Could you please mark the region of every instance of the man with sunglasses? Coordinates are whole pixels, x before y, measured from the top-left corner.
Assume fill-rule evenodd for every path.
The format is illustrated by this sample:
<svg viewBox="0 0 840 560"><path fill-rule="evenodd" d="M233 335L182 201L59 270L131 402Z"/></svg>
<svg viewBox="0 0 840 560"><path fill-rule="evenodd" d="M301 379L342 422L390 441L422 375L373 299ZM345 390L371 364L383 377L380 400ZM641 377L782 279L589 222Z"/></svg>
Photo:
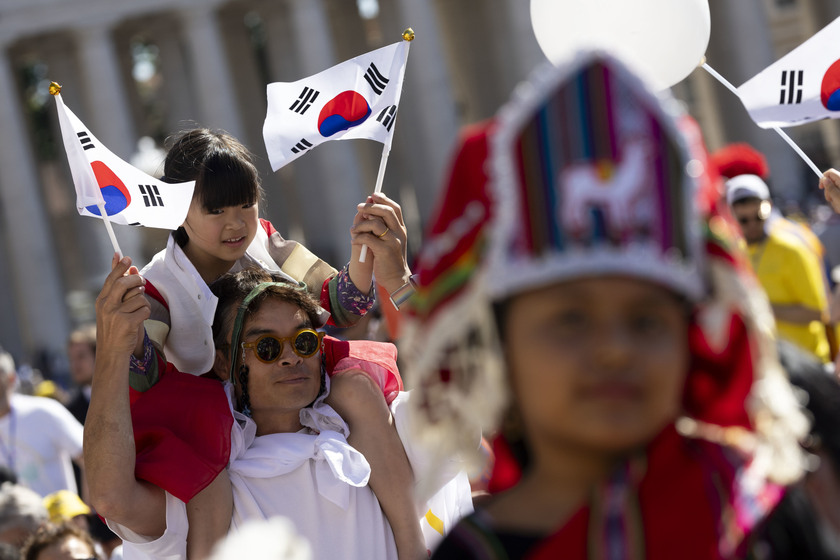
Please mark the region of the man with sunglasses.
<svg viewBox="0 0 840 560"><path fill-rule="evenodd" d="M371 470L364 456L347 443L348 428L338 413L323 401L329 394L331 353L324 351L324 335L317 330L325 320L322 308L298 285L281 282L264 271L251 269L224 276L211 286L219 301L212 331L217 350L213 373L227 382L223 387L219 382L180 373L168 366L157 383L131 406L128 394L128 361L149 310L143 294L143 280L130 265L130 259L116 260L97 301L98 348L85 451L89 463L92 503L126 543L126 557L139 558L187 558L187 536L195 529L188 526L183 488L171 484L164 465L158 464L154 476L146 476L149 454L154 455L156 446L147 444L155 430L138 433L132 423L132 415L154 391L165 391L168 383L190 383L191 391L177 390L180 417L201 417L220 447L229 436L229 454L225 457L233 501L216 505L234 530L250 519L266 519L277 515L290 518L312 548L313 558L382 559L398 558L392 532L377 500L368 485ZM447 489L460 498L434 513L448 525L455 515L469 509L469 487L463 474L435 473L433 482L415 468L416 482L436 491L451 480L455 483ZM400 431L400 408L406 397L401 393L391 406ZM189 431L177 444L189 447L188 436L204 437L208 434ZM415 459L418 451L403 437L408 459ZM220 415L219 396L223 397L224 415ZM219 483L213 472L207 484Z"/></svg>
<svg viewBox="0 0 840 560"><path fill-rule="evenodd" d="M830 349L826 332L827 310L827 288L821 263L813 250L808 247L795 230L798 226L790 224L785 218L774 212L768 186L757 174L740 174L726 181L726 200L742 232L754 271L771 303L779 336L796 344L811 353L824 362L830 361Z"/></svg>

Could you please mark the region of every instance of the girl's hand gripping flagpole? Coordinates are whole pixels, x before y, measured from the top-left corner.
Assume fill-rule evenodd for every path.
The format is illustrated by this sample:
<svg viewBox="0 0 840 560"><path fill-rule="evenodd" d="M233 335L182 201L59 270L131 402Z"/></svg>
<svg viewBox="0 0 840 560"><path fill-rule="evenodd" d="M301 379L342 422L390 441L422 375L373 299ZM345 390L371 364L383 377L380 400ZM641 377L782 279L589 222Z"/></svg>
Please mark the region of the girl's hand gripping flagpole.
<svg viewBox="0 0 840 560"><path fill-rule="evenodd" d="M84 205L92 204L99 208L100 216L105 226L115 252L122 258L123 254L117 240L105 208L105 201L102 195L96 176L81 151L81 145L71 138L70 142L64 142L79 201L84 201ZM62 87L57 82L52 82L49 87L50 94L54 96L59 107L58 114L63 137L69 135L73 136L73 127L68 121L63 106L63 101L60 94Z"/></svg>
<svg viewBox="0 0 840 560"><path fill-rule="evenodd" d="M800 157L817 176L821 178L823 174L813 162L789 136L777 126L769 127L778 134ZM707 64L704 60L700 66L705 70L723 85L733 93L740 98L738 90L727 80L715 70Z"/></svg>
<svg viewBox="0 0 840 560"><path fill-rule="evenodd" d="M383 144L383 148L379 167L374 192L375 195L381 192L387 162L390 152L393 135L391 133L387 142ZM404 59L402 67L403 73L406 66L410 43L415 38L415 34L412 28L408 28L403 32L402 37L408 44L405 50ZM367 245L363 245L359 257L359 262L365 263L368 248ZM395 128L395 119L392 125ZM402 77L400 77L400 83L402 83ZM396 119L396 113L393 118Z"/></svg>

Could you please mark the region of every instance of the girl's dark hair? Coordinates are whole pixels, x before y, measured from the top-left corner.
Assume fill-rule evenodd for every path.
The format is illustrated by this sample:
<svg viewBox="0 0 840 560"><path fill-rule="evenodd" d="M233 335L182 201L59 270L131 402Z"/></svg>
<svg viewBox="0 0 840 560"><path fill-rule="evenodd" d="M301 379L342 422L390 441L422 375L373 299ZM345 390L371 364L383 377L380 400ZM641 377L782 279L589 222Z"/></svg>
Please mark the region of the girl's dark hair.
<svg viewBox="0 0 840 560"><path fill-rule="evenodd" d="M235 138L224 131L199 128L183 132L166 142L170 145L164 164L164 174L163 181L171 183L196 181L194 197L205 209L210 210L259 202L262 198L262 190L258 172L253 162L253 156L246 147ZM177 242L183 247L188 241L187 233L180 227L174 234Z"/></svg>

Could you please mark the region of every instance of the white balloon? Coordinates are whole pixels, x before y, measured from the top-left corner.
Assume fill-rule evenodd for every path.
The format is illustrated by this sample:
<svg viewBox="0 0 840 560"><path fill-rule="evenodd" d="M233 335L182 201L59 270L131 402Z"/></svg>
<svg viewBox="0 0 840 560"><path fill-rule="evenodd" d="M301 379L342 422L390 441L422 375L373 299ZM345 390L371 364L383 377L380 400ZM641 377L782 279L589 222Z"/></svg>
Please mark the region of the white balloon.
<svg viewBox="0 0 840 560"><path fill-rule="evenodd" d="M665 89L687 77L702 61L710 37L710 16L708 0L531 0L531 20L537 40L548 59L557 64L570 59L581 49L602 49L623 61L635 71L648 79L655 88Z"/></svg>

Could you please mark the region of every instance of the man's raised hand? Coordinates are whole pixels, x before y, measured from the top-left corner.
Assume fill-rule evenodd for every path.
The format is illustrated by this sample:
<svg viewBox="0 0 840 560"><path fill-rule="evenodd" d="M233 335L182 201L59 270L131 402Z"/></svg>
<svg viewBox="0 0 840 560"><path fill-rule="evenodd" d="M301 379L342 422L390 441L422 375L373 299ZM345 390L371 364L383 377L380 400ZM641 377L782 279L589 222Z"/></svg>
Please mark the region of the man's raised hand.
<svg viewBox="0 0 840 560"><path fill-rule="evenodd" d="M140 276L136 267L132 266L130 257L120 258L115 254L112 260L112 271L107 277L96 301L97 333L97 348L108 352L125 353L126 357L134 351L138 337L142 337L143 321L150 316L150 304L144 296L145 288L145 280Z"/></svg>

